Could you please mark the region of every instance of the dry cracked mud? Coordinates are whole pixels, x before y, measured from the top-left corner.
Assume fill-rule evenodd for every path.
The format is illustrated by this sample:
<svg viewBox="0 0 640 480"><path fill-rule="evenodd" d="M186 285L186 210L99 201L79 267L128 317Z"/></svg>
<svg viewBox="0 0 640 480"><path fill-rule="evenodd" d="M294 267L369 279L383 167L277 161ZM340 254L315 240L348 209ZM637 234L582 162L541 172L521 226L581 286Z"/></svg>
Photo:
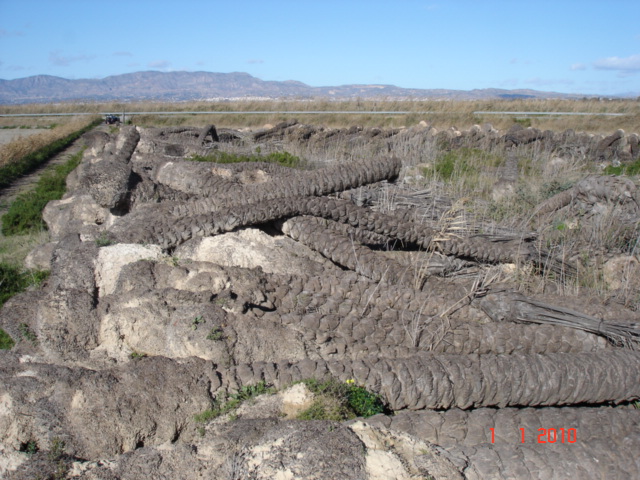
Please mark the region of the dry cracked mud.
<svg viewBox="0 0 640 480"><path fill-rule="evenodd" d="M580 274L579 250L607 225L623 238L638 239L640 189L625 177L590 175L533 208L529 225L518 227L472 220L462 229L446 218L460 217L457 202L436 192L412 187L413 154L438 144L440 148L503 149L509 160L496 174L496 190L519 175L514 152L546 150L556 163L580 157L592 162L637 160L638 135L591 136L517 128L501 133L488 126L438 132L423 126L399 130L326 128L291 123L256 132L187 128L147 129L127 126L112 134L99 130L84 136L88 146L81 164L68 178L68 193L43 211L52 241L34 250L28 261L52 271L45 286L13 297L0 313L0 326L18 341L11 351L0 351L0 473L4 478L153 479L387 479L492 479L640 478L640 411L632 405L640 398L640 323L638 317L640 271L635 251L605 251L600 273L610 281L607 299L551 292L529 293L519 283L523 274L568 282ZM364 387L384 400L389 413L345 421L296 419L296 413L313 402L313 394L297 381L331 379ZM268 163L215 164L188 160L214 151L253 152L293 150L312 160L304 169L291 169ZM260 384L276 389L206 424L194 420L217 399ZM566 224L580 220L583 235L566 252L548 248L549 225L561 211Z"/></svg>

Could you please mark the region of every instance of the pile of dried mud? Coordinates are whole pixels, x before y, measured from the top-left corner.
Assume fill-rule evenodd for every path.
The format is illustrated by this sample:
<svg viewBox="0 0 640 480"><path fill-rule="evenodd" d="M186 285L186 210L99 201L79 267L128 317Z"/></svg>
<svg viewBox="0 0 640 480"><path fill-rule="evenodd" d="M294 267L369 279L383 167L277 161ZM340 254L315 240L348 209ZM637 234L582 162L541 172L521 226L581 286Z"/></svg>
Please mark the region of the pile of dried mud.
<svg viewBox="0 0 640 480"><path fill-rule="evenodd" d="M124 126L118 134L92 133L82 163L68 179L69 194L44 209L52 241L31 253L29 264L52 269L45 287L13 297L1 311L0 326L19 342L12 350L0 352L0 474L7 478L147 479L244 478L440 479L639 478L640 411L631 404L640 398L640 324L637 311L640 276L637 258L624 252L605 252L611 291L608 301L560 294L529 296L518 287L516 271L568 280L579 271L574 258L549 249L540 233L555 213L580 219L586 232L597 232L605 220L625 227L625 235L638 235L640 191L630 179L592 175L534 208L528 230L477 225L472 231L443 228L442 220L455 202L402 183L408 165L397 144L415 152L435 142L451 147L552 149L564 158L587 155L593 161L634 161L638 155L638 137L618 132L608 138L520 129L502 133L483 126L464 132L435 132L427 126L401 130L357 129L331 130L305 125L285 124L256 133L208 128L142 129ZM379 395L393 413L342 422L290 418L313 399L294 382L312 378L351 382ZM214 164L187 160L214 151L277 151L285 145L327 160L313 168L291 169L268 163ZM205 425L194 420L219 397L262 382L280 391Z"/></svg>

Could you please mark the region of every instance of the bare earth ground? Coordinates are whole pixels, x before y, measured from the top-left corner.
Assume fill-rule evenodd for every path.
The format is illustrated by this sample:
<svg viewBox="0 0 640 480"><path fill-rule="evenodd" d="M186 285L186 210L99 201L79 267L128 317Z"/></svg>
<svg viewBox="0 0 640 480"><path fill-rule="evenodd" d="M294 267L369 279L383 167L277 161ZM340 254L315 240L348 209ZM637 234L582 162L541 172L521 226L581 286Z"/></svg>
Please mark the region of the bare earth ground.
<svg viewBox="0 0 640 480"><path fill-rule="evenodd" d="M29 261L53 272L42 290L25 292L9 301L0 314L0 326L18 341L13 350L0 352L0 473L11 479L33 478L128 479L165 478L438 479L637 478L640 474L640 411L633 405L640 397L638 240L640 236L640 196L635 177L601 175L601 165L632 165L639 157L637 136L619 131L607 137L517 128L504 132L488 126L438 131L425 124L404 129L328 128L291 123L252 132L227 129L175 127L161 129L122 127L119 132L94 131L84 138L90 144L78 169L68 179L68 195L44 209L51 241L33 251ZM391 411L367 418L302 420L296 416L307 408L331 409L334 401L309 393L295 381L330 378L378 393ZM285 151L304 156L311 164L300 170L267 163L217 164L188 160L194 155ZM206 422L195 418L261 382L279 389Z"/></svg>

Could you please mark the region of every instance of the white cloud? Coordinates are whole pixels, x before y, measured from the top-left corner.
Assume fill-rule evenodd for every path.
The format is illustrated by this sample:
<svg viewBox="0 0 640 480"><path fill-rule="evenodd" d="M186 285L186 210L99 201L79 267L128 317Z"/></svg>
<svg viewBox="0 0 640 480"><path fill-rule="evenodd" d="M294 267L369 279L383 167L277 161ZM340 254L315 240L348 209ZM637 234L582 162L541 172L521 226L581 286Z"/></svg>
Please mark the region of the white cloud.
<svg viewBox="0 0 640 480"><path fill-rule="evenodd" d="M569 86L567 85L572 85L575 83L571 80L567 79L546 79L538 77L528 79L524 80L525 85L526 84L534 85L538 87L548 87L558 85Z"/></svg>
<svg viewBox="0 0 640 480"><path fill-rule="evenodd" d="M155 61L148 63L148 67L153 68L163 69L168 68L171 64L172 63L166 60L157 60L159 61Z"/></svg>
<svg viewBox="0 0 640 480"><path fill-rule="evenodd" d="M640 54L636 54L625 58L615 57L609 57L598 60L594 62L594 68L602 70L615 70L620 72L629 73L640 71Z"/></svg>
<svg viewBox="0 0 640 480"><path fill-rule="evenodd" d="M88 61L97 57L94 55L85 55L65 56L61 54L59 50L49 52L49 62L55 66L68 66L72 63L80 61Z"/></svg>
<svg viewBox="0 0 640 480"><path fill-rule="evenodd" d="M0 38L9 37L24 36L24 32L20 31L9 31L5 29L1 28L0 29Z"/></svg>
<svg viewBox="0 0 640 480"><path fill-rule="evenodd" d="M519 80L516 78L509 78L511 79L506 79L502 81L496 83L496 86L504 88L516 88L519 84Z"/></svg>
<svg viewBox="0 0 640 480"><path fill-rule="evenodd" d="M573 71L579 71L586 70L587 66L585 64L581 63L574 63L576 64L572 64L570 68Z"/></svg>

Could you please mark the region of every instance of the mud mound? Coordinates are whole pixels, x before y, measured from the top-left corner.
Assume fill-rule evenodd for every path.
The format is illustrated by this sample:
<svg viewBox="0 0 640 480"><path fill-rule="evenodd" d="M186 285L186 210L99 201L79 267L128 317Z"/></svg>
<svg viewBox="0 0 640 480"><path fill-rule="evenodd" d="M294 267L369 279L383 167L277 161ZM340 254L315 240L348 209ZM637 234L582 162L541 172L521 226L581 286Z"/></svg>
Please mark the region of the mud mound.
<svg viewBox="0 0 640 480"><path fill-rule="evenodd" d="M464 132L432 132L429 128L393 130L351 128L339 131L288 123L252 135L207 127L146 130L128 126L112 137L96 136L80 167L69 177L69 194L47 206L44 216L53 238L32 256L52 269L45 287L12 298L1 311L0 324L18 343L12 350L0 352L0 474L13 479L62 473L83 479L210 478L563 478L571 471L583 478L633 478L640 472L636 457L640 411L628 405L640 398L640 325L635 311L616 301L607 305L557 296L531 297L519 291L510 272L519 269L569 279L581 267L574 259L545 248L537 234L559 214L575 216L594 227L612 215L632 232L638 221L638 192L633 182L593 175L536 207L532 231L443 228L441 217L455 202L426 191L413 191L396 182L407 166L389 151L400 138L418 145L431 141L517 148L562 140L600 158L634 152L631 137L617 132L617 138L577 140L575 135L515 129L503 134L487 127ZM295 419L267 395L205 425L195 420L227 399L263 384L283 391L296 382L311 379L357 385L378 395L395 415L347 421ZM335 141L354 152L366 146L374 155L297 170L266 163L229 164L193 163L185 157L218 149L277 149L284 142L322 150ZM398 200L389 208L389 193Z"/></svg>

